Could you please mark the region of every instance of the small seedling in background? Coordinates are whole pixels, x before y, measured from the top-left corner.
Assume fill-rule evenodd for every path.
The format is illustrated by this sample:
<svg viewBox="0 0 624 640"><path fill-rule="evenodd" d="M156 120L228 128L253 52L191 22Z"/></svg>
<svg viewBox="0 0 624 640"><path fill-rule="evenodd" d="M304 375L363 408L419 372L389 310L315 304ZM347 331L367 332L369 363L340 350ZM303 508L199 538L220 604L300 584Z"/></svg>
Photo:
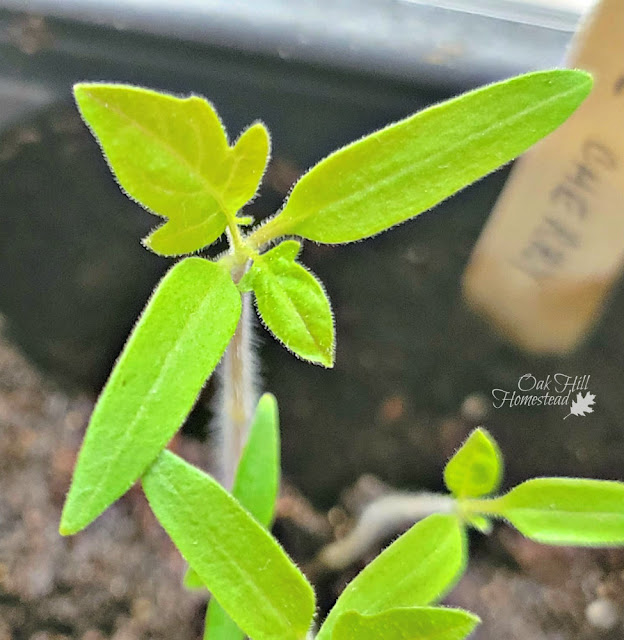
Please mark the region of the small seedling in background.
<svg viewBox="0 0 624 640"><path fill-rule="evenodd" d="M77 103L121 186L129 196L166 221L144 240L146 246L160 255L181 256L203 250L226 232L231 249L216 259L183 257L162 279L134 329L93 411L61 518L61 533L73 535L88 525L139 479L154 513L190 565L186 584L207 586L213 597L208 609L206 635L212 640L239 640L246 635L256 640L300 640L308 635L316 607L313 589L267 530L273 516L279 476L279 436L276 401L266 394L256 407L251 368L248 304L253 292L260 317L271 333L298 357L330 368L336 353L331 305L320 282L296 260L302 243L284 235L331 244L362 240L411 218L519 155L562 123L590 92L591 78L583 72L560 70L528 74L474 91L435 106L355 142L324 159L298 181L281 211L259 227L239 210L255 196L268 160L270 144L266 127L256 122L231 145L214 108L199 96L182 99L137 87L109 84L81 84L74 87ZM470 634L478 619L463 611L431 607L457 580L465 565L465 524L488 530L490 518L504 517L530 537L553 543L602 544L624 542L623 484L576 480L533 480L498 498L487 498L500 481L500 459L494 444L484 432L477 432L448 465L445 478L454 496L451 512L427 517L391 545L348 585L317 634L320 639L378 638L458 640ZM205 383L222 357L222 484L165 448L183 423Z"/></svg>

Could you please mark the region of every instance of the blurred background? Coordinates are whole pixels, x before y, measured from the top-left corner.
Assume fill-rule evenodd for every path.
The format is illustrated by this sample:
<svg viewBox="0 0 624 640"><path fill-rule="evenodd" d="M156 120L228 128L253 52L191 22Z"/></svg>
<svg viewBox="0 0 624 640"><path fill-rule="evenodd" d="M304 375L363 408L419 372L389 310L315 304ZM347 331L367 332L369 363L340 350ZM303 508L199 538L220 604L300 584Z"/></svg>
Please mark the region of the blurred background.
<svg viewBox="0 0 624 640"><path fill-rule="evenodd" d="M156 219L122 196L71 100L71 84L87 79L127 82L182 94L199 93L214 102L232 139L251 121L263 119L273 135L273 156L264 184L249 213L260 219L276 211L299 175L333 149L432 103L477 86L530 70L560 66L579 18L593 3L588 0L255 0L0 0L0 640L200 638L205 596L181 588L182 561L152 517L139 491L132 491L86 531L69 540L57 536L60 509L92 404L150 290L171 262L144 251L139 241L154 225ZM295 359L258 327L264 386L278 396L282 415L284 484L275 531L304 570L320 547L347 530L366 501L393 489L439 490L444 462L476 424L485 424L499 441L507 459L506 485L537 475L570 475L622 479L624 443L622 384L624 290L619 283L599 323L580 348L566 357L536 357L525 354L470 312L461 296L461 275L509 171L507 167L410 222L365 242L339 247L305 245L303 260L324 281L335 310L338 348L336 369L325 371ZM484 618L476 639L573 640L623 637L624 555L613 552L544 549L500 527L491 538L474 537L474 562L449 601L472 609ZM590 376L598 404L591 418L565 421L553 408L492 408L492 388L512 389L527 371L539 378L558 371ZM190 460L210 469L211 383L174 445ZM338 575L313 575L325 610L359 564Z"/></svg>

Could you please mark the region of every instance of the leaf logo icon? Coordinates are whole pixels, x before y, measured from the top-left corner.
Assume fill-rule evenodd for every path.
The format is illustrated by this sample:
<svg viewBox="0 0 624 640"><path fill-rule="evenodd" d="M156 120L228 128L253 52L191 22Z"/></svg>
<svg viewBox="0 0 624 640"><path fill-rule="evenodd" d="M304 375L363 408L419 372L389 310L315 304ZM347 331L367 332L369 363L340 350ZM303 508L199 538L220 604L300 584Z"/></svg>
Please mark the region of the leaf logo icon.
<svg viewBox="0 0 624 640"><path fill-rule="evenodd" d="M580 416L584 417L587 414L594 412L591 405L595 405L595 395L588 392L584 396L580 393L577 394L576 400L573 401L571 405L570 412L563 418L565 419L571 415Z"/></svg>

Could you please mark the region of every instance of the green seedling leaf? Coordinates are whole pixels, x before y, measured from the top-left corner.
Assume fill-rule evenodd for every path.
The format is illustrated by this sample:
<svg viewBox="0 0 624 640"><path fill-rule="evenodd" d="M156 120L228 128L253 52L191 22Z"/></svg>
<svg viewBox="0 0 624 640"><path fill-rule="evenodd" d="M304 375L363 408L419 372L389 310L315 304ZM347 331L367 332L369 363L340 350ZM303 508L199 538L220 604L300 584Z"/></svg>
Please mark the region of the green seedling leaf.
<svg viewBox="0 0 624 640"><path fill-rule="evenodd" d="M377 615L362 615L354 610L342 614L337 620L331 640L462 640L468 636L480 621L478 617L459 609L427 607L389 609Z"/></svg>
<svg viewBox="0 0 624 640"><path fill-rule="evenodd" d="M302 640L308 631L315 608L313 589L275 540L216 480L167 451L163 451L142 478L144 491L156 516L182 554L230 617L244 633L256 640Z"/></svg>
<svg viewBox="0 0 624 640"><path fill-rule="evenodd" d="M217 602L215 598L211 598L208 605L206 616L206 621L204 633L204 640L244 640L245 635Z"/></svg>
<svg viewBox="0 0 624 640"><path fill-rule="evenodd" d="M487 535L491 533L493 529L493 525L491 520L481 515L475 515L473 514L466 517L466 522L471 526L482 533Z"/></svg>
<svg viewBox="0 0 624 640"><path fill-rule="evenodd" d="M300 243L289 239L257 258L248 272L241 281L240 286L242 290L253 289L259 314L270 331L291 351L303 359L329 367L333 367L335 342L333 319L330 303L320 282L308 271L295 261L300 248Z"/></svg>
<svg viewBox="0 0 624 640"><path fill-rule="evenodd" d="M181 261L170 270L159 284L133 331L95 407L77 462L71 486L63 511L60 528L62 534L73 534L85 527L126 491L155 459L188 415L203 385L218 363L235 330L240 315L241 303L240 295L226 270L219 265L194 256Z"/></svg>
<svg viewBox="0 0 624 640"><path fill-rule="evenodd" d="M183 579L183 586L192 591L197 590L203 590L206 588L201 579L197 574L192 568L188 567Z"/></svg>
<svg viewBox="0 0 624 640"><path fill-rule="evenodd" d="M326 619L317 637L318 640L328 640L332 637L334 626L341 615L348 611L354 611L366 615L378 614L395 607L408 607L428 605L440 598L452 587L463 571L466 559L465 534L457 517L449 515L433 515L421 521L400 537L376 558L346 587Z"/></svg>
<svg viewBox="0 0 624 640"><path fill-rule="evenodd" d="M246 444L242 453L235 477L232 493L260 524L268 528L273 519L279 487L280 469L280 454L279 421L277 401L271 393L265 393L259 400Z"/></svg>
<svg viewBox="0 0 624 640"><path fill-rule="evenodd" d="M179 98L149 90L121 84L86 84L75 84L74 93L80 112L97 139L112 170L124 191L154 214L164 217L169 220L144 240L146 245L161 255L177 255L194 252L214 242L224 232L229 218L233 220L237 210L254 196L264 171L269 156L269 137L264 125L256 123L244 132L234 146L230 147L223 127L212 105L200 97Z"/></svg>
<svg viewBox="0 0 624 640"><path fill-rule="evenodd" d="M269 160L270 152L270 137L267 129L262 123L256 122L242 133L231 151L232 161L231 169L223 188L223 198L226 205L231 211L235 212L239 210L255 196ZM247 217L242 220L239 219L239 224L251 224L254 220Z"/></svg>
<svg viewBox="0 0 624 640"><path fill-rule="evenodd" d="M263 527L268 528L273 519L279 486L280 467L279 422L277 401L272 394L265 393L258 403L247 441L241 456L233 486L232 494ZM230 618L215 598L211 598L206 615L205 638L209 640L243 640L244 634ZM201 580L192 568L188 568L186 581L192 573L191 579L201 584Z"/></svg>
<svg viewBox="0 0 624 640"><path fill-rule="evenodd" d="M447 464L444 470L444 480L448 490L458 498L479 497L492 493L499 487L502 475L502 456L496 443L489 433L484 428L477 428L470 435L466 441Z"/></svg>
<svg viewBox="0 0 624 640"><path fill-rule="evenodd" d="M505 518L523 534L542 543L561 545L588 546L606 546L624 543L624 483L609 481L563 478L539 478L524 482L504 496L493 501L489 511Z"/></svg>
<svg viewBox="0 0 624 640"><path fill-rule="evenodd" d="M593 79L586 73L569 69L531 73L485 87L432 107L353 143L327 157L301 178L294 188L282 212L257 233L263 241L284 235L296 235L323 243L345 243L371 236L417 215L516 157L565 121L590 92Z"/></svg>
<svg viewBox="0 0 624 640"><path fill-rule="evenodd" d="M277 401L272 394L266 393L259 400L250 429L248 439L242 453L235 477L232 494L249 513L265 528L269 528L273 518L279 488L280 464L279 421ZM184 585L191 589L203 588L203 584L193 569L189 568L184 579Z"/></svg>

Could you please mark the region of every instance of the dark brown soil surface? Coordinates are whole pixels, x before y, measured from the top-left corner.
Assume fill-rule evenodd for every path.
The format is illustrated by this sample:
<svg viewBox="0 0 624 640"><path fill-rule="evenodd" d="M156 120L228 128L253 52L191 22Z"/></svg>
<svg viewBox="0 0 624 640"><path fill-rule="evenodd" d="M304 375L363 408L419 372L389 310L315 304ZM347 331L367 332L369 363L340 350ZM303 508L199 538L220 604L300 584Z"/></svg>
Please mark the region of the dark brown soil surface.
<svg viewBox="0 0 624 640"><path fill-rule="evenodd" d="M133 490L80 535L69 539L58 536L57 529L63 497L92 403L89 397L65 394L40 375L6 340L0 347L0 640L97 640L200 639L205 597L181 588L184 563L151 514L138 488ZM488 539L476 535L472 543L473 558L465 576L447 601L479 613L485 622L474 637L479 640L622 640L624 603L624 552L551 549L530 542L502 526ZM312 561L320 546L349 530L356 512L378 491L362 490L362 486L385 488L379 481L359 482L327 515L318 513L292 486L284 485L275 532L318 586L321 612L326 611L347 580L375 553L339 575L321 573ZM205 457L204 444L180 436L173 444L181 454L197 464ZM457 416L455 426L466 427L467 416Z"/></svg>
<svg viewBox="0 0 624 640"><path fill-rule="evenodd" d="M85 640L155 638L196 638L198 634L202 597L184 591L180 584L184 569L183 562L148 510L138 490L110 509L87 531L72 538L62 538L57 531L63 498L68 485L75 457L92 404L85 396L69 397L43 380L16 351L2 343L0 353L0 640L62 640L73 638Z"/></svg>

